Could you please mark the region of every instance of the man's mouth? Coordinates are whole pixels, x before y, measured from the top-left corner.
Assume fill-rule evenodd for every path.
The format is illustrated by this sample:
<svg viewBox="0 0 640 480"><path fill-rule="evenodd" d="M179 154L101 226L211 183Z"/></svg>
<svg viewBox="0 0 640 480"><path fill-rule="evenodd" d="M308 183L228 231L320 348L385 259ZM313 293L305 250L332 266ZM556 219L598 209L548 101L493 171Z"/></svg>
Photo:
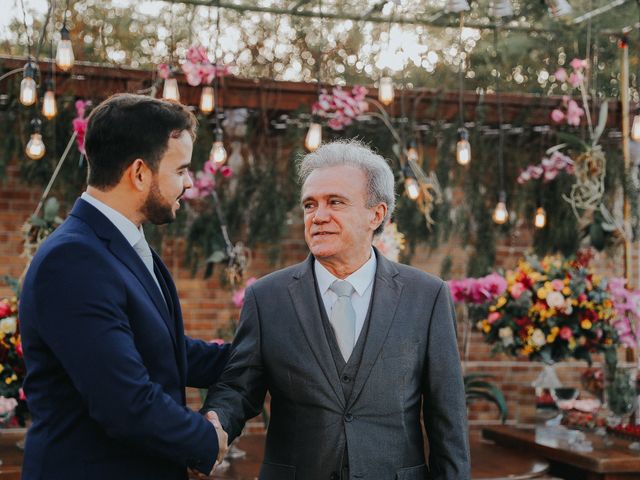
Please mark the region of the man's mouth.
<svg viewBox="0 0 640 480"><path fill-rule="evenodd" d="M312 236L321 236L334 235L337 233L335 232L329 232L321 231L323 232L318 232L312 233Z"/></svg>

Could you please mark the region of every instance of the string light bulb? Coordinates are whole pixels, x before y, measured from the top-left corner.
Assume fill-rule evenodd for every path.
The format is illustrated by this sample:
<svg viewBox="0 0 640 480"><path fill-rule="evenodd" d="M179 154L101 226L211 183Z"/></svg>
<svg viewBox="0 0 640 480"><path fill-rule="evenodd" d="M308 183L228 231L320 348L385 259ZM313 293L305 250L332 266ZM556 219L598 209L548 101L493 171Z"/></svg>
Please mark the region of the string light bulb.
<svg viewBox="0 0 640 480"><path fill-rule="evenodd" d="M52 82L48 80L43 102L42 111L43 116L49 120L53 119L57 114L57 107L55 95Z"/></svg>
<svg viewBox="0 0 640 480"><path fill-rule="evenodd" d="M72 43L71 44L70 33L65 24L62 28L60 31L61 38L57 46L56 59L56 65L63 71L68 71L73 67L75 60Z"/></svg>
<svg viewBox="0 0 640 480"><path fill-rule="evenodd" d="M223 166L227 159L227 153L223 141L223 133L221 128L217 127L214 134L214 140L210 154L210 158L214 163L218 167Z"/></svg>
<svg viewBox="0 0 640 480"><path fill-rule="evenodd" d="M470 163L471 159L471 146L469 140L469 132L464 128L460 128L458 131L458 140L456 146L456 157L457 163L464 166Z"/></svg>
<svg viewBox="0 0 640 480"><path fill-rule="evenodd" d="M37 88L35 80L36 72L36 66L32 62L28 62L24 68L24 75L20 87L20 102L25 106L31 106L36 102L37 94Z"/></svg>
<svg viewBox="0 0 640 480"><path fill-rule="evenodd" d="M506 205L506 194L504 191L500 191L499 200L496 206L492 216L494 222L500 225L506 223L509 217L509 214Z"/></svg>
<svg viewBox="0 0 640 480"><path fill-rule="evenodd" d="M407 195L410 199L415 201L419 198L420 194L420 187L415 174L408 164L403 167L403 173L405 178L404 183L405 191Z"/></svg>
<svg viewBox="0 0 640 480"><path fill-rule="evenodd" d="M34 160L38 160L42 158L45 154L46 150L40 131L41 125L41 121L38 119L32 119L31 124L32 130L31 137L25 148L25 152L28 157Z"/></svg>
<svg viewBox="0 0 640 480"><path fill-rule="evenodd" d="M305 138L305 147L308 151L312 152L316 150L320 146L322 142L322 128L321 124L315 121L312 121L309 126L309 128Z"/></svg>
<svg viewBox="0 0 640 480"><path fill-rule="evenodd" d="M180 96L177 79L173 77L165 79L164 83L163 94L163 99L168 100L179 102L180 100Z"/></svg>
<svg viewBox="0 0 640 480"><path fill-rule="evenodd" d="M200 101L200 105L199 107L201 112L205 114L211 113L214 109L214 102L215 98L214 89L212 86L205 86L202 90Z"/></svg>
<svg viewBox="0 0 640 480"><path fill-rule="evenodd" d="M545 209L542 207L538 207L535 214L534 221L534 226L539 229L541 229L545 227L547 222L546 213Z"/></svg>
<svg viewBox="0 0 640 480"><path fill-rule="evenodd" d="M378 95L378 99L381 103L385 105L389 105L393 102L394 98L394 88L392 78L387 76L385 76L379 79Z"/></svg>
<svg viewBox="0 0 640 480"><path fill-rule="evenodd" d="M631 138L633 141L640 142L640 107L636 112L636 113L633 120L631 131Z"/></svg>

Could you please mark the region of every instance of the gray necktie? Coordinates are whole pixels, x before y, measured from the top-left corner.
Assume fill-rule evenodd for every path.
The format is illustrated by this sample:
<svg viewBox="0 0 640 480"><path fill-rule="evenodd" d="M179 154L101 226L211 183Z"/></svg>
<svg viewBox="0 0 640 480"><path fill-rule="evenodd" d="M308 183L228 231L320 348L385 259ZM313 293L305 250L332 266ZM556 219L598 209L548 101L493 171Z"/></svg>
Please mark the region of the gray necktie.
<svg viewBox="0 0 640 480"><path fill-rule="evenodd" d="M140 257L154 280L160 292L163 296L162 291L154 271L153 262L153 258L151 250L143 234L139 240L139 241L134 244L133 247L136 252Z"/></svg>
<svg viewBox="0 0 640 480"><path fill-rule="evenodd" d="M331 311L330 322L333 328L339 348L344 359L348 361L355 344L355 332L356 314L351 301L351 296L354 291L354 287L347 281L336 280L329 288L339 297L334 304Z"/></svg>

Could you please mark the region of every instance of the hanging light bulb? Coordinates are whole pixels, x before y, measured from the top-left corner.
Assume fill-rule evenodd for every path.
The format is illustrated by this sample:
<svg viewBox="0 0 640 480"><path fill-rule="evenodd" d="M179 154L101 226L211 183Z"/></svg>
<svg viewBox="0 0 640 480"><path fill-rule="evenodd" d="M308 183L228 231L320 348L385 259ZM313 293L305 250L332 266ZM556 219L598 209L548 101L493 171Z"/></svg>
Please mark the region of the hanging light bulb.
<svg viewBox="0 0 640 480"><path fill-rule="evenodd" d="M46 151L45 146L40 133L41 121L38 119L34 119L31 121L32 131L31 138L27 144L25 150L26 155L30 158L34 160L38 160L42 158Z"/></svg>
<svg viewBox="0 0 640 480"><path fill-rule="evenodd" d="M413 138L409 143L407 149L406 153L407 157L408 160L416 162L419 160L419 154L416 142Z"/></svg>
<svg viewBox="0 0 640 480"><path fill-rule="evenodd" d="M214 162L216 166L220 167L226 162L227 158L227 153L223 141L223 133L221 128L217 127L214 134L214 140L210 154L210 159Z"/></svg>
<svg viewBox="0 0 640 480"><path fill-rule="evenodd" d="M309 129L306 135L305 140L305 147L308 151L313 152L319 147L322 142L322 128L321 124L313 120L310 124Z"/></svg>
<svg viewBox="0 0 640 480"><path fill-rule="evenodd" d="M36 66L30 62L24 66L24 76L21 82L20 89L20 102L25 106L29 106L35 103L37 96L37 89L35 80L36 72Z"/></svg>
<svg viewBox="0 0 640 480"><path fill-rule="evenodd" d="M468 164L471 160L471 147L468 139L469 137L469 132L464 128L460 128L458 131L458 141L456 147L456 159L459 164L464 166Z"/></svg>
<svg viewBox="0 0 640 480"><path fill-rule="evenodd" d="M65 24L62 28L60 31L61 39L58 44L56 55L56 64L62 71L68 71L73 65L75 61L72 44L70 38L70 33Z"/></svg>
<svg viewBox="0 0 640 480"><path fill-rule="evenodd" d="M569 4L567 0L546 0L547 5L552 15L557 18L568 15L572 13L572 8L570 4Z"/></svg>
<svg viewBox="0 0 640 480"><path fill-rule="evenodd" d="M57 112L57 106L52 82L49 80L47 83L47 88L45 93L43 102L42 113L44 117L50 120L56 116Z"/></svg>
<svg viewBox="0 0 640 480"><path fill-rule="evenodd" d="M534 220L534 224L536 228L541 229L545 227L546 225L546 213L544 208L540 207L538 207L535 214Z"/></svg>
<svg viewBox="0 0 640 480"><path fill-rule="evenodd" d="M201 112L207 114L211 113L214 109L214 101L215 97L214 92L214 88L211 86L205 86L202 90L200 102L200 108Z"/></svg>
<svg viewBox="0 0 640 480"><path fill-rule="evenodd" d="M639 108L636 113L633 120L631 131L631 138L633 141L640 142L640 108Z"/></svg>
<svg viewBox="0 0 640 480"><path fill-rule="evenodd" d="M448 13L458 13L464 11L469 11L470 7L467 0L448 0L445 10Z"/></svg>
<svg viewBox="0 0 640 480"><path fill-rule="evenodd" d="M163 99L167 100L171 100L179 102L180 98L179 90L177 80L176 78L171 77L164 80Z"/></svg>
<svg viewBox="0 0 640 480"><path fill-rule="evenodd" d="M405 178L404 183L405 191L407 195L410 199L414 201L418 199L420 195L420 187L415 175L415 174L408 164L403 167L403 173Z"/></svg>
<svg viewBox="0 0 640 480"><path fill-rule="evenodd" d="M506 207L506 194L504 191L500 191L499 200L496 206L492 216L493 220L496 224L504 224L508 219L509 215L508 211Z"/></svg>
<svg viewBox="0 0 640 480"><path fill-rule="evenodd" d="M417 200L420 194L420 191L418 183L416 179L409 177L405 179L405 190L408 197L412 200Z"/></svg>
<svg viewBox="0 0 640 480"><path fill-rule="evenodd" d="M380 78L378 92L378 98L381 103L385 105L388 105L392 103L394 99L394 88L392 78L385 76Z"/></svg>
<svg viewBox="0 0 640 480"><path fill-rule="evenodd" d="M495 0L492 4L489 10L489 15L496 18L501 18L515 15L514 14L513 6L510 0Z"/></svg>

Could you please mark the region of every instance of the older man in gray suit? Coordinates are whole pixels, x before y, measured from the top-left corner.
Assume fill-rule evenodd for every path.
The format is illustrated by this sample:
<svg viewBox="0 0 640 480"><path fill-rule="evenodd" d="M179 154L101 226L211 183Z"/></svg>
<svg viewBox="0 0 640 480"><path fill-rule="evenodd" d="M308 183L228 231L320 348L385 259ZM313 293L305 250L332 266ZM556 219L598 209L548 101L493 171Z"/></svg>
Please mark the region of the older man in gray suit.
<svg viewBox="0 0 640 480"><path fill-rule="evenodd" d="M260 480L333 480L362 479L379 480L468 479L470 475L464 390L455 334L454 312L446 282L416 269L388 261L372 245L373 236L381 231L395 204L393 172L383 158L354 141L325 144L300 162L305 238L312 255L304 262L266 276L247 289L239 327L227 367L219 383L210 389L202 412L214 411L231 440L239 435L246 420L260 413L267 390L271 396L271 421L268 428L265 457L260 474ZM425 461L421 414L422 410L429 443L429 463Z"/></svg>

